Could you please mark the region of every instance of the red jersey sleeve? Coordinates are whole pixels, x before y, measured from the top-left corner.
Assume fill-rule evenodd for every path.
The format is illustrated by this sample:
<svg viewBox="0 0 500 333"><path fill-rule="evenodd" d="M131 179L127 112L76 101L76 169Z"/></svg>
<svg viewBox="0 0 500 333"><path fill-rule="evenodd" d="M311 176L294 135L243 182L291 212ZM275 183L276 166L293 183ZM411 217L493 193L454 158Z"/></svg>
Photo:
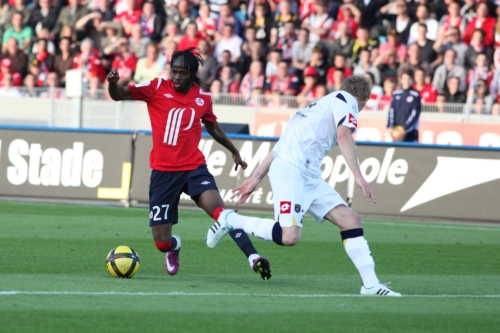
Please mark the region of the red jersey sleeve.
<svg viewBox="0 0 500 333"><path fill-rule="evenodd" d="M133 101L134 100L146 101L146 102L150 100L154 97L158 83L158 78L156 78L151 81L137 84L132 84L128 85Z"/></svg>
<svg viewBox="0 0 500 333"><path fill-rule="evenodd" d="M213 123L217 120L217 118L214 113L213 110L212 98L210 95L210 99L208 104L206 113L204 114L202 118L202 122L204 123L208 122Z"/></svg>

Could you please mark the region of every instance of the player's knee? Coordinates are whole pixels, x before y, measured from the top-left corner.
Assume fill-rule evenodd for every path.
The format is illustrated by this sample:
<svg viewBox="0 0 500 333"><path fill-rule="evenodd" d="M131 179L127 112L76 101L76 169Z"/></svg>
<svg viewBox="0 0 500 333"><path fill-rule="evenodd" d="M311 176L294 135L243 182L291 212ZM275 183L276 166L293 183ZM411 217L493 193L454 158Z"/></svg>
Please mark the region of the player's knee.
<svg viewBox="0 0 500 333"><path fill-rule="evenodd" d="M283 235L282 242L284 246L292 246L298 243L300 239L300 233L284 233Z"/></svg>

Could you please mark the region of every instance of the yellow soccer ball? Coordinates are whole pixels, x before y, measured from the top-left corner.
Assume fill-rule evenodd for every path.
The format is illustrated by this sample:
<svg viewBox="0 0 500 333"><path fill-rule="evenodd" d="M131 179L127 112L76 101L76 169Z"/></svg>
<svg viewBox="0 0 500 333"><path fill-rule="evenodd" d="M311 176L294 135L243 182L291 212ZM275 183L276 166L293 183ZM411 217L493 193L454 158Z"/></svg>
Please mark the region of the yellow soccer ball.
<svg viewBox="0 0 500 333"><path fill-rule="evenodd" d="M127 246L119 246L112 249L107 256L106 261L106 267L108 271L113 277L118 278L131 278L136 274L140 267L140 260L138 255L136 251L131 248Z"/></svg>

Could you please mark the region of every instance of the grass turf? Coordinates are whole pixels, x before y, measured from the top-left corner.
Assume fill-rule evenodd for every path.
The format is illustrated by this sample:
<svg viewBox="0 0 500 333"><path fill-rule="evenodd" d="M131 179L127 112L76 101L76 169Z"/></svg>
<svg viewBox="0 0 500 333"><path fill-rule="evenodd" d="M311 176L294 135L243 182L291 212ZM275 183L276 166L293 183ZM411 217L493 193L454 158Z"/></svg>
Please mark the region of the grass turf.
<svg viewBox="0 0 500 333"><path fill-rule="evenodd" d="M302 240L297 246L290 248L277 247L273 242L253 241L260 253L271 261L274 277L268 281L261 280L249 267L248 262L228 236L214 250L205 247L204 237L211 221L204 213L197 211L182 211L175 232L182 237L181 268L175 277L167 276L163 264L164 255L154 248L148 224L148 210L68 205L12 203L0 202L0 332L296 332L495 332L500 326L500 269L497 255L500 251L500 228L494 227L365 221L364 229L377 265L377 273L383 282L392 281L391 288L409 296L398 298L357 297L361 283L359 275L343 250L337 228L326 223L322 225L306 219ZM106 272L104 260L109 250L118 245L132 246L141 256L141 268L133 279L114 279ZM25 294L8 294L7 291L25 291Z"/></svg>

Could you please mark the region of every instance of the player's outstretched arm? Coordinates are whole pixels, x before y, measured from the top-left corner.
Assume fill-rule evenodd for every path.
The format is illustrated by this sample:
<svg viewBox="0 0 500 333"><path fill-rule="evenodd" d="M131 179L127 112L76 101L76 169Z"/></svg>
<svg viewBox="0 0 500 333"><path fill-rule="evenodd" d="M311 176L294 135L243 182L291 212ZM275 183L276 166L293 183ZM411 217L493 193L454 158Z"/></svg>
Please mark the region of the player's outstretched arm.
<svg viewBox="0 0 500 333"><path fill-rule="evenodd" d="M116 101L131 100L132 96L128 87L129 86L122 86L117 84L120 78L117 67L107 75L107 80L109 84L108 87L108 92L111 98Z"/></svg>
<svg viewBox="0 0 500 333"><path fill-rule="evenodd" d="M357 157L354 139L353 140L351 129L346 126L341 125L337 127L337 139L339 148L347 163L350 169L353 173L357 184L362 189L367 202L377 203L373 192L370 186L366 181L362 175L360 169L358 162Z"/></svg>
<svg viewBox="0 0 500 333"><path fill-rule="evenodd" d="M217 121L213 122L214 123L208 122L205 123L205 127L207 131L216 141L222 145L232 153L235 164L235 170L237 170L240 164L243 169L247 169L247 163L242 160L238 150L234 145L229 139L220 125Z"/></svg>
<svg viewBox="0 0 500 333"><path fill-rule="evenodd" d="M230 199L240 196L238 200L235 204L236 206L246 201L251 194L262 180L267 174L269 170L271 164L274 159L274 155L272 150L264 159L255 170L253 174L250 178L246 180L239 186L233 189L233 194Z"/></svg>

